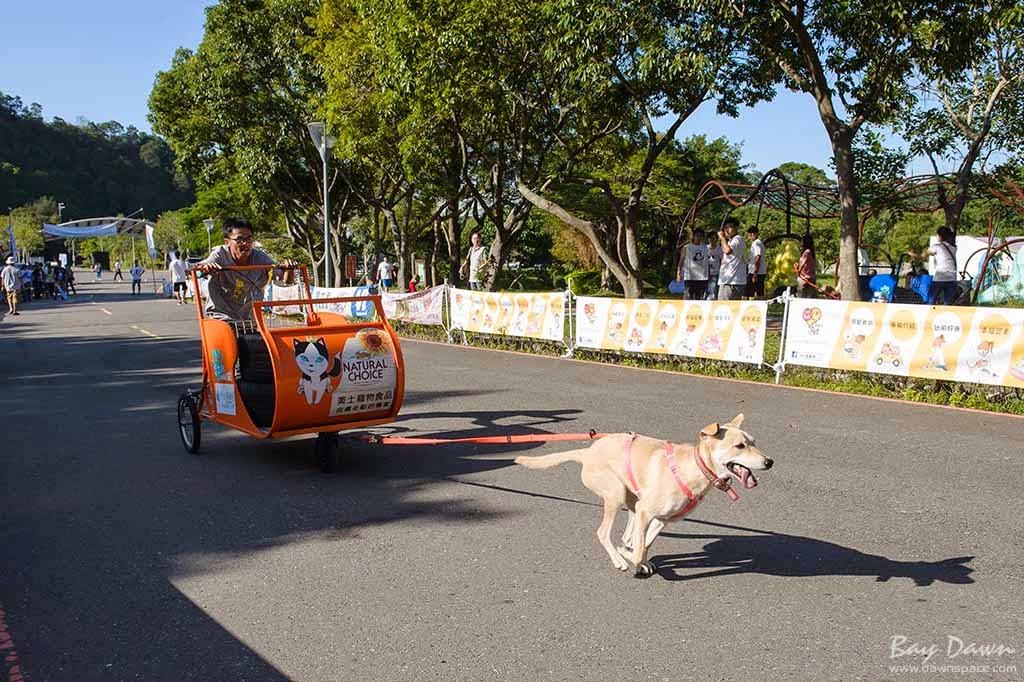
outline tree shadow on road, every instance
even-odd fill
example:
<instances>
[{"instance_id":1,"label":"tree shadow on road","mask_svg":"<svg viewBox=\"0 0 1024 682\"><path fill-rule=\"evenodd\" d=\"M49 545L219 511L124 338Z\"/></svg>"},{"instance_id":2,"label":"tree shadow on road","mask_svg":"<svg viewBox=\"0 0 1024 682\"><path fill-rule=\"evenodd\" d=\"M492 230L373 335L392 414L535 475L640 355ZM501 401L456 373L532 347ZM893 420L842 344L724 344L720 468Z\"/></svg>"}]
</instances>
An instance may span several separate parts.
<instances>
[{"instance_id":1,"label":"tree shadow on road","mask_svg":"<svg viewBox=\"0 0 1024 682\"><path fill-rule=\"evenodd\" d=\"M665 536L693 540L711 540L698 552L653 557L658 574L667 580L686 581L749 573L785 577L872 576L880 583L896 578L909 578L916 586L925 587L938 582L962 585L975 583L971 575L974 569L966 565L973 560L973 556L956 557L938 561L904 561L866 553L850 547L812 538L688 519L690 523L752 532L756 535L661 533Z\"/></svg>"},{"instance_id":2,"label":"tree shadow on road","mask_svg":"<svg viewBox=\"0 0 1024 682\"><path fill-rule=\"evenodd\" d=\"M19 624L25 668L37 678L186 680L215 679L280 680L287 676L191 599L179 581L217 573L227 561L314 538L341 543L359 542L362 534L382 538L383 526L410 519L459 528L509 515L464 486L465 495L437 494L432 488L461 482L458 477L509 466L512 460L488 458L497 453L510 456L540 444L391 448L348 442L343 470L336 476L323 476L312 461L312 437L264 442L220 426L204 424L203 447L198 457L184 453L177 434L175 404L185 386L197 384L201 350L197 338L140 338L112 335L83 335L58 329L42 343L10 334L0 337L0 356L12 359L0 366L0 379L7 385L0 406L8 417L0 470L7 493L0 501L6 534L0 561L4 604ZM376 432L407 433L437 426L439 435L456 438L500 432L539 433L575 418L578 410L462 410L460 400L483 397L493 390L455 387L436 391L411 391L400 421ZM341 563L323 572L332 585L345 584L345 567ZM14 605L36 603L31 610Z\"/></svg>"}]
</instances>

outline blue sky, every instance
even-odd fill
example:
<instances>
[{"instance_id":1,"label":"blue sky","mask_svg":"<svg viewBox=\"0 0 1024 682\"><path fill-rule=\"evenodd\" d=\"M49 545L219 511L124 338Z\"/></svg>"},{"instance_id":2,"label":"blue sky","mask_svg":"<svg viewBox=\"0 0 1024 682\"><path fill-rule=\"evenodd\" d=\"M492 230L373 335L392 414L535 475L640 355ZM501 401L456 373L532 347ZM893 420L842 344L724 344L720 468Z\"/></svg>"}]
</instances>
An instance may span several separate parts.
<instances>
[{"instance_id":1,"label":"blue sky","mask_svg":"<svg viewBox=\"0 0 1024 682\"><path fill-rule=\"evenodd\" d=\"M0 91L21 97L25 103L39 102L47 121L56 116L73 123L80 116L95 122L114 120L148 131L147 100L157 72L168 68L177 47L195 48L202 39L205 8L211 0L176 0L172 2L105 0L87 3L76 0L38 0L34 2L4 0L0 18ZM764 172L786 161L801 161L829 171L830 147L810 96L785 92L772 102L742 111L737 120L716 115L713 104L706 104L680 129L680 136L702 133L711 137L726 136L731 142L742 142L744 162Z\"/></svg>"}]
</instances>

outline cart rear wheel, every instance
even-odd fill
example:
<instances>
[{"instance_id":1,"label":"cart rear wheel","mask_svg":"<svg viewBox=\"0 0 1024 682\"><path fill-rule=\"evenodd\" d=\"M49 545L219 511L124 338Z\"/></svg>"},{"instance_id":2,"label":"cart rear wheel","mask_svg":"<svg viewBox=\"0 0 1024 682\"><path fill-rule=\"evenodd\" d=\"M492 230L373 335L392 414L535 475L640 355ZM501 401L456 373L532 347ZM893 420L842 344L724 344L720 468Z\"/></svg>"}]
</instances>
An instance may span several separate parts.
<instances>
[{"instance_id":1,"label":"cart rear wheel","mask_svg":"<svg viewBox=\"0 0 1024 682\"><path fill-rule=\"evenodd\" d=\"M178 400L177 412L179 432L184 448L190 453L194 454L198 452L201 441L201 425L196 398L186 391Z\"/></svg>"},{"instance_id":2,"label":"cart rear wheel","mask_svg":"<svg viewBox=\"0 0 1024 682\"><path fill-rule=\"evenodd\" d=\"M330 433L319 433L315 445L315 453L318 465L323 473L334 473L339 467L340 456L338 446L338 439L336 434Z\"/></svg>"}]
</instances>

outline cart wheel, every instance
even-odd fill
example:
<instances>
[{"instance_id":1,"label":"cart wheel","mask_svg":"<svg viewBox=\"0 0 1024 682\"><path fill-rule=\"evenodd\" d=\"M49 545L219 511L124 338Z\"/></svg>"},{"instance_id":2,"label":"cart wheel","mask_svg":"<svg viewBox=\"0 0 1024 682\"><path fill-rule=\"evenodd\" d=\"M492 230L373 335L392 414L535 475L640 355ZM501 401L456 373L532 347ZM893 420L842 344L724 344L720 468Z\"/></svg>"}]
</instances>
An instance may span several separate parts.
<instances>
[{"instance_id":1,"label":"cart wheel","mask_svg":"<svg viewBox=\"0 0 1024 682\"><path fill-rule=\"evenodd\" d=\"M199 417L197 403L194 396L187 392L179 398L177 409L179 432L184 448L190 453L194 454L198 452L201 440L201 422Z\"/></svg>"},{"instance_id":2,"label":"cart wheel","mask_svg":"<svg viewBox=\"0 0 1024 682\"><path fill-rule=\"evenodd\" d=\"M899 359L894 359L892 362L894 368L898 368L900 366L901 362Z\"/></svg>"},{"instance_id":3,"label":"cart wheel","mask_svg":"<svg viewBox=\"0 0 1024 682\"><path fill-rule=\"evenodd\" d=\"M339 455L337 435L332 433L319 433L315 445L315 452L318 465L323 473L333 473L338 469L340 456Z\"/></svg>"}]
</instances>

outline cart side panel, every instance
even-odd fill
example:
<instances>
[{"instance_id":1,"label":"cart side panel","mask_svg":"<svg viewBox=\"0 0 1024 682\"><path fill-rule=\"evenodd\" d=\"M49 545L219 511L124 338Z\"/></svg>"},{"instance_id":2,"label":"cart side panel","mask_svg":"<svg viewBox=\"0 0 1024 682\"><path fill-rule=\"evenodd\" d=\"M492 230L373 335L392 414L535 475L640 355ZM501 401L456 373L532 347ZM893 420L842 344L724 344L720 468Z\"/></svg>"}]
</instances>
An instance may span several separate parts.
<instances>
[{"instance_id":1,"label":"cart side panel","mask_svg":"<svg viewBox=\"0 0 1024 682\"><path fill-rule=\"evenodd\" d=\"M203 359L205 375L209 380L204 387L204 408L213 420L249 433L262 436L262 432L253 423L240 396L236 383L235 369L238 358L238 348L236 336L230 324L218 319L204 318L200 322L203 345Z\"/></svg>"},{"instance_id":2,"label":"cart side panel","mask_svg":"<svg viewBox=\"0 0 1024 682\"><path fill-rule=\"evenodd\" d=\"M396 337L385 322L353 323L341 316L330 313L320 313L320 324L313 326L266 330L277 386L277 408L272 430L274 434L306 429L328 430L339 429L370 421L393 419L400 409L404 384L404 368Z\"/></svg>"}]
</instances>

